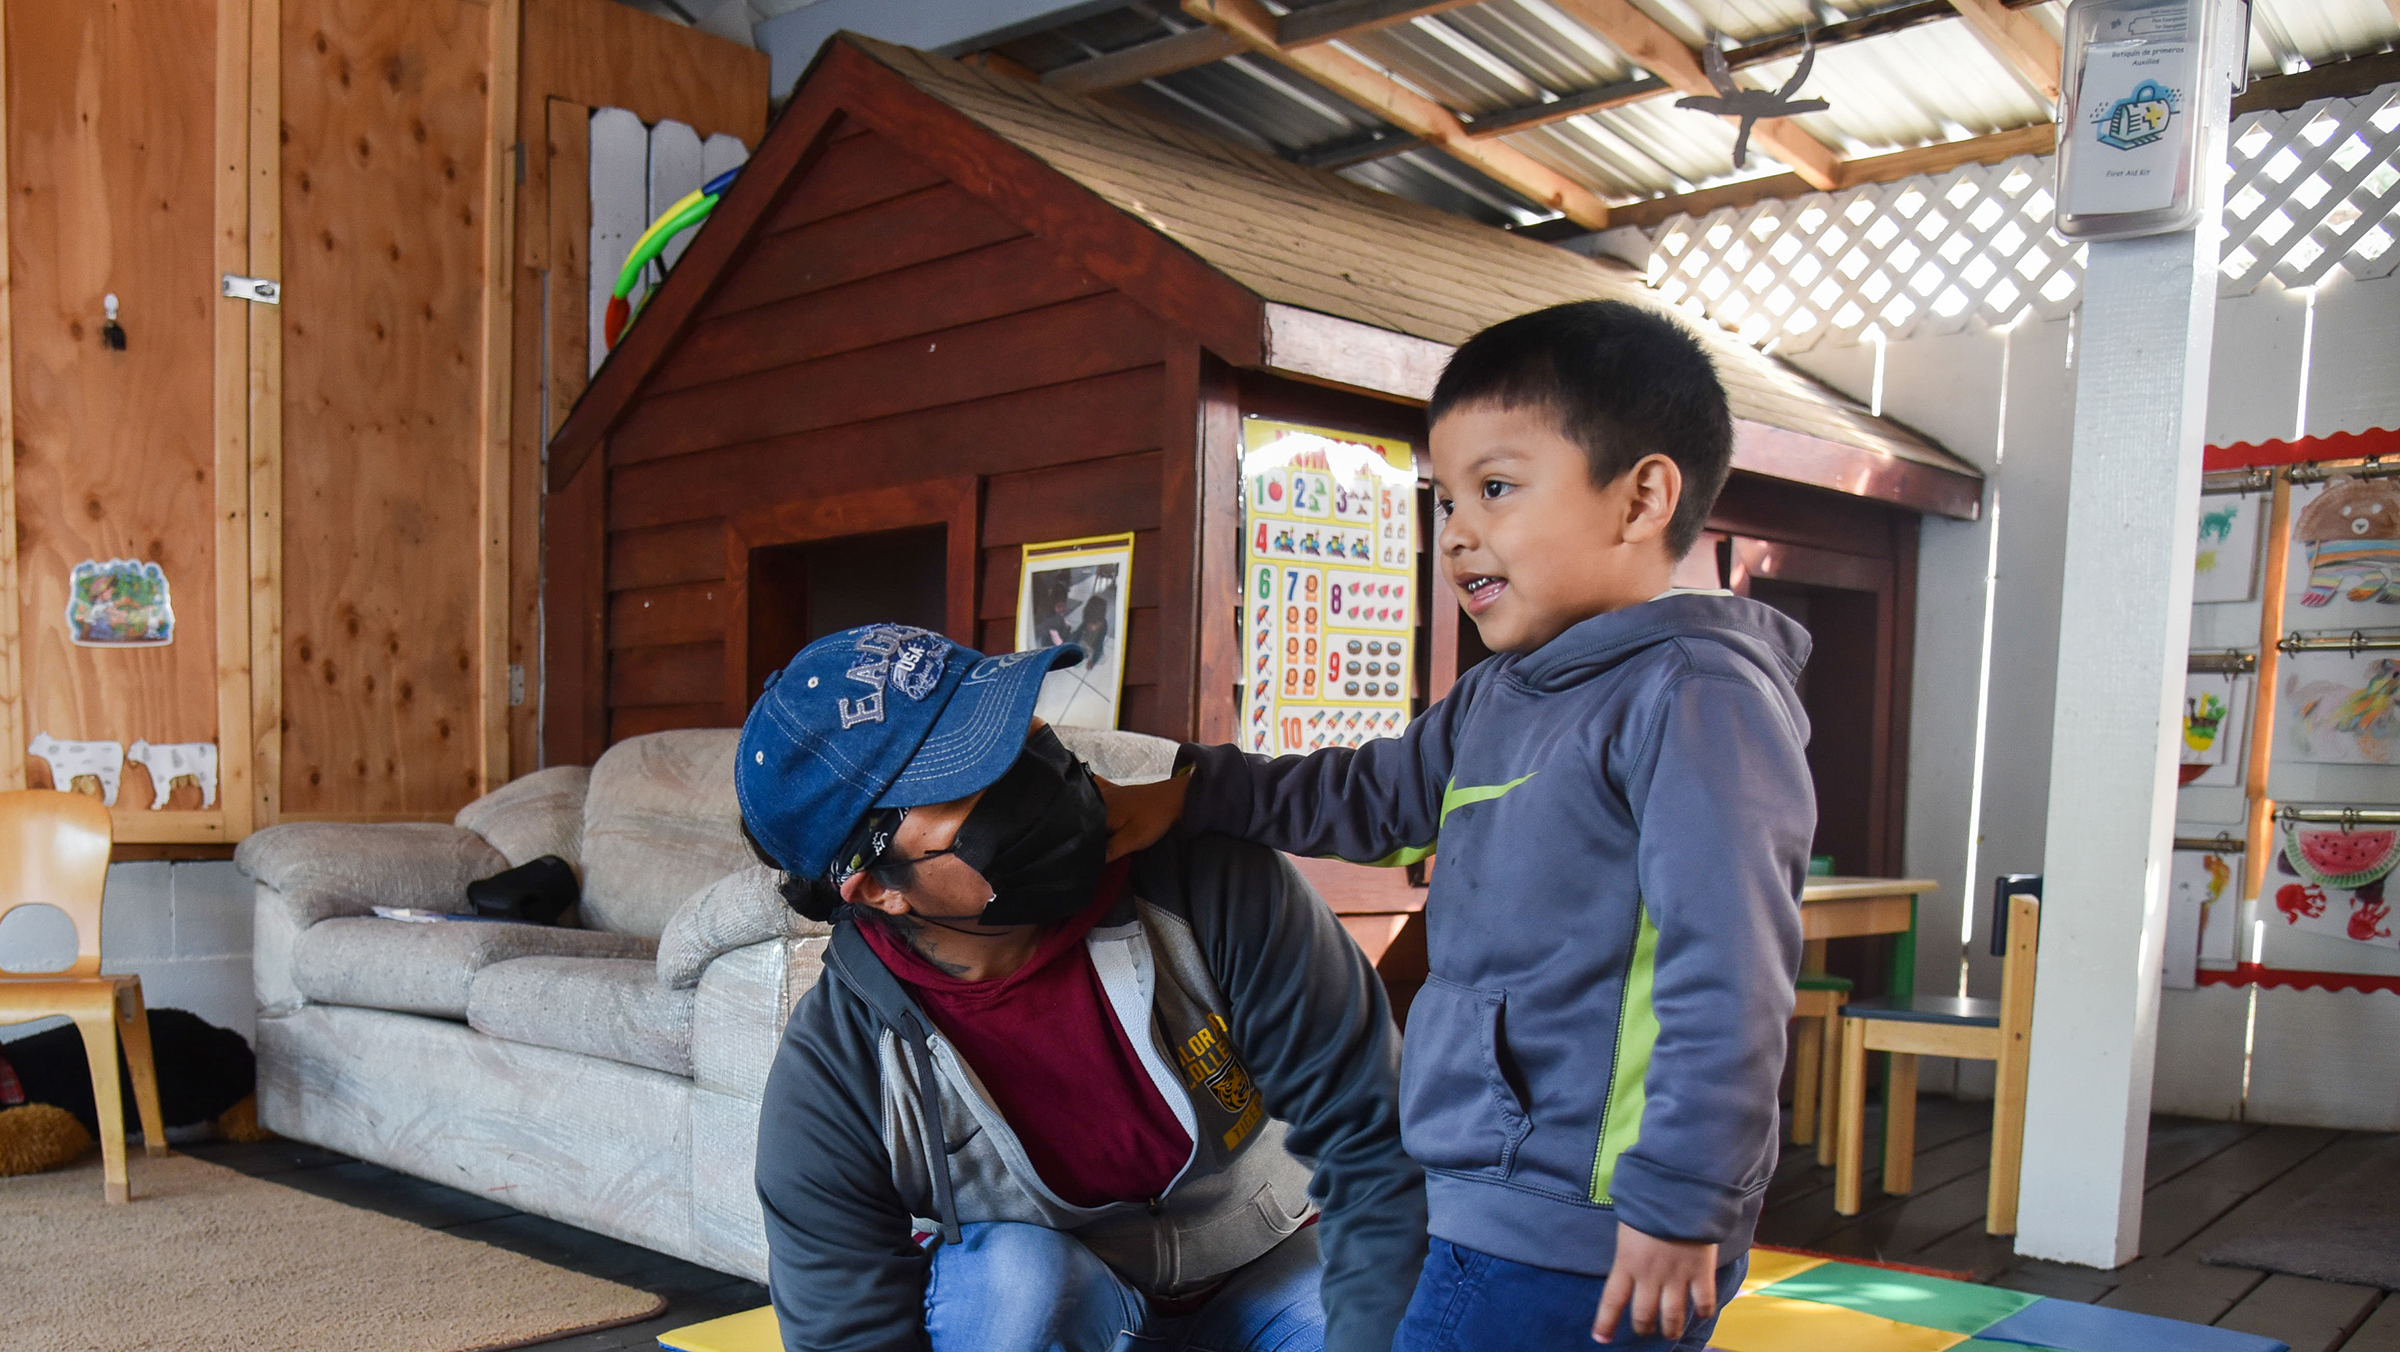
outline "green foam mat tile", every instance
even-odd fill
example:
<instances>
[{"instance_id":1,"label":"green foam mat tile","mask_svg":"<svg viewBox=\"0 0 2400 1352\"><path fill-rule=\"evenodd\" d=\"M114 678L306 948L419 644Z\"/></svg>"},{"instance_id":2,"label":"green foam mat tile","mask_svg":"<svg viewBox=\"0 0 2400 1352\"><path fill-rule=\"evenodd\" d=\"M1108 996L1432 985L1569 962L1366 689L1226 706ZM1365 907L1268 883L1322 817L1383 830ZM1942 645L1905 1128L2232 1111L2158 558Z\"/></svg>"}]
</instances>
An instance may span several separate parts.
<instances>
[{"instance_id":1,"label":"green foam mat tile","mask_svg":"<svg viewBox=\"0 0 2400 1352\"><path fill-rule=\"evenodd\" d=\"M1761 1288L1762 1293L1849 1308L1899 1322L1970 1335L1977 1334L2043 1298L2036 1295L1893 1270L1830 1262Z\"/></svg>"}]
</instances>

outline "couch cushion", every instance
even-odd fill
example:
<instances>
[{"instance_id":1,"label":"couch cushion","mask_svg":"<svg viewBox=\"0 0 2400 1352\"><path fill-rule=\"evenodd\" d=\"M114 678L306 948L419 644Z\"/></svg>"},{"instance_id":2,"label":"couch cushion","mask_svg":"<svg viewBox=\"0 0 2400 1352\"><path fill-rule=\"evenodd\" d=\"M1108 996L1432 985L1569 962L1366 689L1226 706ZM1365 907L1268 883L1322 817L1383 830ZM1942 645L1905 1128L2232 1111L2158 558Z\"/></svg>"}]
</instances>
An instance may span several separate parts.
<instances>
[{"instance_id":1,"label":"couch cushion","mask_svg":"<svg viewBox=\"0 0 2400 1352\"><path fill-rule=\"evenodd\" d=\"M456 826L436 823L402 824L295 823L271 827L251 835L236 848L235 863L246 873L277 891L303 927L330 916L369 914L374 904L458 913L467 910L466 884L507 869L509 860L477 834Z\"/></svg>"},{"instance_id":2,"label":"couch cushion","mask_svg":"<svg viewBox=\"0 0 2400 1352\"><path fill-rule=\"evenodd\" d=\"M654 944L640 937L501 922L466 921L424 922L348 917L325 920L308 928L293 942L292 975L301 994L312 1001L461 1019L467 1018L471 983L478 972L494 963L534 955L643 959L655 964Z\"/></svg>"},{"instance_id":3,"label":"couch cushion","mask_svg":"<svg viewBox=\"0 0 2400 1352\"><path fill-rule=\"evenodd\" d=\"M695 892L727 874L759 862L741 836L731 766L739 732L732 729L667 731L629 739L609 749L593 768L586 801L582 847L584 924L595 929L658 938L678 907Z\"/></svg>"},{"instance_id":4,"label":"couch cushion","mask_svg":"<svg viewBox=\"0 0 2400 1352\"><path fill-rule=\"evenodd\" d=\"M494 1037L636 1065L686 1077L692 1073L693 991L664 988L655 980L655 964L633 959L536 956L495 963L475 975L466 1014L471 1027Z\"/></svg>"},{"instance_id":5,"label":"couch cushion","mask_svg":"<svg viewBox=\"0 0 2400 1352\"><path fill-rule=\"evenodd\" d=\"M677 989L696 986L709 963L726 952L769 940L831 934L831 926L799 915L783 899L778 888L787 875L766 865L756 865L724 876L692 896L674 913L659 941L656 978L663 985Z\"/></svg>"},{"instance_id":6,"label":"couch cushion","mask_svg":"<svg viewBox=\"0 0 2400 1352\"><path fill-rule=\"evenodd\" d=\"M456 826L479 834L505 856L510 866L520 866L545 855L556 855L572 866L580 866L580 840L590 769L582 766L556 766L521 777L463 807L453 820Z\"/></svg>"}]
</instances>

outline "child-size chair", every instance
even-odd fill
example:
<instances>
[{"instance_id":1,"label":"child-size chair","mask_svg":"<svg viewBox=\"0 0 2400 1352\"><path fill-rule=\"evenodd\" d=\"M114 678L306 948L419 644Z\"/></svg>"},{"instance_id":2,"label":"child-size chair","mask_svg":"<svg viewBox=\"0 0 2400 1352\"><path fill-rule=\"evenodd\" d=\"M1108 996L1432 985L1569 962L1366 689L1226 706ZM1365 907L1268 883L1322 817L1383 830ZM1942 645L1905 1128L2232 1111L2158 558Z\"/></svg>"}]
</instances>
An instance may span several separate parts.
<instances>
[{"instance_id":1,"label":"child-size chair","mask_svg":"<svg viewBox=\"0 0 2400 1352\"><path fill-rule=\"evenodd\" d=\"M1884 1051L1891 1055L1885 1110L1883 1190L1902 1195L1912 1190L1918 1055L1995 1061L1996 1079L1986 1230L1995 1235L2013 1234L2016 1227L2029 1044L2040 907L2038 876L2008 875L1995 887L1994 952L2004 958L2000 1000L1900 994L1883 999L1851 1002L1843 1010L1835 1210L1853 1216L1861 1209L1867 1052Z\"/></svg>"},{"instance_id":2,"label":"child-size chair","mask_svg":"<svg viewBox=\"0 0 2400 1352\"><path fill-rule=\"evenodd\" d=\"M77 957L67 969L42 973L0 972L0 1024L58 1015L70 1017L81 1033L91 1070L103 1155L105 1200L115 1204L129 1199L118 1055L120 1040L131 1075L148 1155L166 1154L165 1134L139 977L101 974L100 943L103 888L114 835L108 809L93 797L67 792L28 790L0 793L0 920L19 905L50 904L65 914L76 929Z\"/></svg>"},{"instance_id":3,"label":"child-size chair","mask_svg":"<svg viewBox=\"0 0 2400 1352\"><path fill-rule=\"evenodd\" d=\"M1838 1116L1839 1029L1840 1013L1854 986L1849 979L1820 972L1803 972L1798 979L1792 1020L1813 1021L1794 1031L1793 1047L1794 1069L1792 1140L1795 1145L1816 1144L1819 1164L1833 1164Z\"/></svg>"}]
</instances>

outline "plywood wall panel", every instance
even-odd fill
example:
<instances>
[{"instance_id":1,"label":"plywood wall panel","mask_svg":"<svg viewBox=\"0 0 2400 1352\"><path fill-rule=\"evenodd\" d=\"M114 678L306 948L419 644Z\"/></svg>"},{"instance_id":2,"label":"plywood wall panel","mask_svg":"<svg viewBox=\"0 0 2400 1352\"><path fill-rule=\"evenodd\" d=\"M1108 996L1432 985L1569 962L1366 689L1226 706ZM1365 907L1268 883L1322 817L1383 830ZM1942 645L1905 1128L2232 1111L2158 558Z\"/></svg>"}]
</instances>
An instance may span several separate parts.
<instances>
[{"instance_id":1,"label":"plywood wall panel","mask_svg":"<svg viewBox=\"0 0 2400 1352\"><path fill-rule=\"evenodd\" d=\"M483 790L477 733L483 721L478 620L482 370L490 9L464 0L284 0L284 685L283 814L419 814L451 810Z\"/></svg>"},{"instance_id":2,"label":"plywood wall panel","mask_svg":"<svg viewBox=\"0 0 2400 1352\"><path fill-rule=\"evenodd\" d=\"M7 114L14 474L24 732L80 740L215 741L218 735L215 493L216 457L212 437L214 325L214 4L207 0L8 5ZM120 557L157 561L168 575L177 624L171 646L143 649L74 647L63 620L73 564ZM101 342L103 295L118 294L128 349L111 352Z\"/></svg>"}]
</instances>

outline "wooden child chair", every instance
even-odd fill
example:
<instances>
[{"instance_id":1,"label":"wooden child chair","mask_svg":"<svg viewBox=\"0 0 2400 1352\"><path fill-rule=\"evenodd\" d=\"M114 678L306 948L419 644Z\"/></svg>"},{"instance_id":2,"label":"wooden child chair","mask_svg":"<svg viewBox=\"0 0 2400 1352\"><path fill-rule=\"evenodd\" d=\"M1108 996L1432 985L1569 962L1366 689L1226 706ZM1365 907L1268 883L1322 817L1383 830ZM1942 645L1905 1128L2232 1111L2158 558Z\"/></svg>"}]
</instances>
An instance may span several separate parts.
<instances>
[{"instance_id":1,"label":"wooden child chair","mask_svg":"<svg viewBox=\"0 0 2400 1352\"><path fill-rule=\"evenodd\" d=\"M118 1049L121 1041L133 1082L148 1155L166 1155L164 1127L139 977L100 974L101 901L114 834L108 809L96 798L68 792L31 790L0 793L0 920L19 905L50 904L64 913L75 927L78 954L72 965L58 972L27 974L0 972L0 1025L56 1015L71 1017L81 1033L91 1071L103 1153L105 1201L117 1204L129 1200Z\"/></svg>"},{"instance_id":2,"label":"wooden child chair","mask_svg":"<svg viewBox=\"0 0 2400 1352\"><path fill-rule=\"evenodd\" d=\"M1852 1002L1843 1008L1835 1208L1840 1215L1856 1215L1861 1209L1867 1052L1884 1051L1892 1056L1885 1109L1883 1191L1894 1195L1912 1191L1918 1055L1931 1055L1996 1062L1996 1077L1986 1232L2003 1236L2015 1233L2022 1154L2025 1097L2040 906L2038 876L2007 875L1995 887L1994 950L2004 960L2000 1000L1897 994L1885 999Z\"/></svg>"},{"instance_id":3,"label":"wooden child chair","mask_svg":"<svg viewBox=\"0 0 2400 1352\"><path fill-rule=\"evenodd\" d=\"M1803 972L1798 979L1792 1020L1813 1022L1795 1031L1793 1044L1794 1070L1792 1140L1795 1145L1816 1144L1819 1164L1833 1164L1837 1123L1840 1013L1854 985L1848 979L1819 972Z\"/></svg>"}]
</instances>

